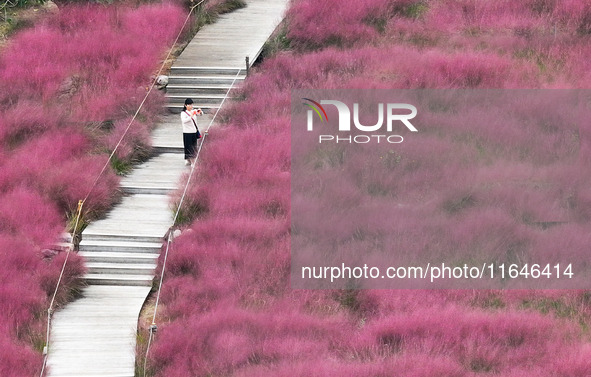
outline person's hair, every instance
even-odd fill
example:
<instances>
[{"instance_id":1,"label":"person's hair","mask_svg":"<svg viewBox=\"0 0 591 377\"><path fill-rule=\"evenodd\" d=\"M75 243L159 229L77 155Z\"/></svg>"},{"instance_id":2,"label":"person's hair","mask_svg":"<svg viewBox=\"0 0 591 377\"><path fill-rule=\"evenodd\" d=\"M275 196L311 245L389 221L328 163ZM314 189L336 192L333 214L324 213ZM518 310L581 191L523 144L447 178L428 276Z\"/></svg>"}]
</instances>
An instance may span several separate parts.
<instances>
[{"instance_id":1,"label":"person's hair","mask_svg":"<svg viewBox=\"0 0 591 377\"><path fill-rule=\"evenodd\" d=\"M187 110L187 107L185 107L189 104L193 104L193 100L191 98L187 98L184 102L183 111Z\"/></svg>"}]
</instances>

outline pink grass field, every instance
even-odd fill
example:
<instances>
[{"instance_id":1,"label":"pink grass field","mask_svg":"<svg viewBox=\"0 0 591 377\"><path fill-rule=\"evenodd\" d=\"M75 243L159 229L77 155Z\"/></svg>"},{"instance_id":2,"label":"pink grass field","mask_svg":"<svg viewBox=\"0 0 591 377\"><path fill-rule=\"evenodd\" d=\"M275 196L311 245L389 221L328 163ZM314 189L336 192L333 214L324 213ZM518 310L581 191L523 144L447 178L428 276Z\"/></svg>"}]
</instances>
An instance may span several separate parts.
<instances>
[{"instance_id":1,"label":"pink grass field","mask_svg":"<svg viewBox=\"0 0 591 377\"><path fill-rule=\"evenodd\" d=\"M74 212L78 202L91 192L84 207L87 220L109 208L118 195L116 190L118 178L110 167L90 192L92 185L150 85L150 76L156 73L160 61L178 33L184 18L184 11L177 6L154 4L137 7L87 5L66 7L33 28L20 31L0 53L0 265L0 349L0 375L4 377L38 376L42 363L41 351L44 345L48 307L66 254L46 252L65 229L66 217ZM136 122L116 155L120 160L130 163L149 147L148 131L162 108L163 95L156 93L150 96L141 114L141 121ZM76 279L85 271L81 258L71 254L57 298L57 304L64 304L81 284ZM150 30L149 43L145 43L146 30Z\"/></svg>"},{"instance_id":2,"label":"pink grass field","mask_svg":"<svg viewBox=\"0 0 591 377\"><path fill-rule=\"evenodd\" d=\"M262 62L240 93L246 100L236 101L224 115L228 124L209 135L198 169L197 181L190 191L190 202L200 209L195 220L175 243L168 260L162 293L159 330L148 360L148 375L167 377L194 376L411 376L591 376L591 346L589 339L591 304L589 291L577 290L335 290L313 291L290 289L291 204L290 199L290 124L291 90L305 88L589 88L590 82L591 3L571 0L482 1L462 0L404 1L358 0L293 1L287 17L285 33L291 47ZM416 238L398 238L396 247L420 251L435 245L475 247L498 251L525 244L551 252L559 250L589 251L589 231L589 129L579 129L579 151L551 130L533 141L525 131L501 127L494 132L469 127L469 121L453 129L449 124L422 136L419 149L401 147L394 156L385 155L384 167L396 169L397 179L391 179L384 169L366 170L362 161L346 161L346 167L358 184L332 185L331 203L371 200L367 185L395 190L395 196L413 204L413 209L399 212ZM553 216L541 207L547 193L532 189L527 196L510 184L484 192L487 182L520 180L534 169L556 180L573 205L569 224L543 231L528 224L529 219ZM488 160L489 168L479 174L463 167L470 158ZM439 217L458 224L450 234L432 233ZM340 229L346 238L354 229L351 219L321 225ZM472 208L454 208L469 193L477 198ZM438 171L437 158L449 161L449 171ZM428 204L424 199L425 193L435 196ZM497 244L505 236L508 243Z\"/></svg>"}]
</instances>

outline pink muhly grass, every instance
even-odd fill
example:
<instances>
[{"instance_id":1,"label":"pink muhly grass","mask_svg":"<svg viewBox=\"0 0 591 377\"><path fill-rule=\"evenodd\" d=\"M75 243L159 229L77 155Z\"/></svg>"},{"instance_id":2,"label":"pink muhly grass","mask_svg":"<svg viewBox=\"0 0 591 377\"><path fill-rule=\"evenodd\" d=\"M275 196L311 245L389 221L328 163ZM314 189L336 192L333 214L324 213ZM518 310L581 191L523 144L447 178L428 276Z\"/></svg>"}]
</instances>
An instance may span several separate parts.
<instances>
[{"instance_id":1,"label":"pink muhly grass","mask_svg":"<svg viewBox=\"0 0 591 377\"><path fill-rule=\"evenodd\" d=\"M382 0L367 0L354 2L350 4L331 0L320 4L312 1L303 1L295 2L288 12L287 17L290 23L290 28L288 35L293 44L301 48L312 48L329 45L346 46L358 42L370 42L379 35L388 19L397 15L404 14L407 8L420 3L412 0L400 0L387 2Z\"/></svg>"},{"instance_id":2,"label":"pink muhly grass","mask_svg":"<svg viewBox=\"0 0 591 377\"><path fill-rule=\"evenodd\" d=\"M429 308L442 310L448 307L451 301L459 302L470 298L472 293L460 290L451 291L443 290L371 290L361 290L356 293L355 299L359 306L359 311L369 318L375 318L392 313L406 314L410 316L414 313L417 313Z\"/></svg>"},{"instance_id":3,"label":"pink muhly grass","mask_svg":"<svg viewBox=\"0 0 591 377\"><path fill-rule=\"evenodd\" d=\"M289 242L304 246L307 240L297 234L304 231L321 238L330 233L352 254L367 249L380 231L383 250L394 250L397 258L457 256L459 252L504 260L532 250L549 261L566 248L574 259L583 255L588 238L583 230L589 218L585 187L589 176L575 164L586 162L585 130L568 129L586 116L576 109L559 116L549 110L552 98L513 104L510 111L524 118L503 118L492 124L479 124L493 104L501 109L504 101L483 101L485 105L438 118L438 114L421 115L432 127L396 148L365 148L360 156L336 146L328 153L347 155L338 163L303 145L289 146L290 90L305 88L507 88L579 86L576 77L587 77L584 42L568 35L582 23L560 21L556 37L551 33L559 6L552 1L500 2L445 1L430 2L414 17L407 17L415 2L385 2L376 0L325 9L310 1L295 2L289 15L293 51L281 53L255 69L240 92L248 100L235 102L225 114L227 125L211 137L188 198L207 207L175 242L175 251L170 257L163 298L170 324L161 331L150 361L160 376L174 377L190 374L225 374L239 376L367 376L401 374L408 376L470 376L486 372L512 376L588 375L587 350L575 322L587 323L588 297L579 291L324 291L311 293L289 290ZM326 179L323 186L315 185L315 175L292 183L311 194L310 198L295 192L289 204L290 153L308 153ZM327 216L288 226L292 211L311 215L320 211ZM388 11L384 19L372 20L376 9ZM355 207L357 218L342 216L348 207ZM346 181L336 180L338 168L346 173ZM545 228L554 219L571 221ZM575 133L582 141L580 148L572 140ZM383 208L381 215L372 217L374 208ZM316 261L313 249L305 261ZM314 320L302 321L302 312ZM372 262L375 255L362 255ZM348 336L335 336L333 330Z\"/></svg>"},{"instance_id":4,"label":"pink muhly grass","mask_svg":"<svg viewBox=\"0 0 591 377\"><path fill-rule=\"evenodd\" d=\"M221 216L209 218L201 221L200 227L187 232L178 241L178 250L173 258L186 258L193 259L197 265L204 264L211 266L215 265L240 267L249 258L254 256L248 253L272 253L273 247L283 242L283 238L289 229L289 224L283 219L279 219L260 217L251 217L243 215L228 217ZM223 240L227 240L222 247L220 244ZM281 249L282 253L286 251Z\"/></svg>"},{"instance_id":5,"label":"pink muhly grass","mask_svg":"<svg viewBox=\"0 0 591 377\"><path fill-rule=\"evenodd\" d=\"M588 251L588 244L590 237L585 231L586 226L564 222L559 222L555 223L549 222L549 229L538 235L534 240L533 247L537 255L548 260L553 265L558 262L562 262L566 266L565 260L572 264L573 268L578 270L585 262Z\"/></svg>"},{"instance_id":6,"label":"pink muhly grass","mask_svg":"<svg viewBox=\"0 0 591 377\"><path fill-rule=\"evenodd\" d=\"M77 294L84 284L80 278L86 271L83 258L75 253L70 253L59 288L56 295L55 303L56 307L65 304L73 299L73 295ZM45 264L39 276L39 282L48 297L52 297L56 288L64 261L67 253L61 252L50 261Z\"/></svg>"},{"instance_id":7,"label":"pink muhly grass","mask_svg":"<svg viewBox=\"0 0 591 377\"><path fill-rule=\"evenodd\" d=\"M1 333L7 336L5 341L12 341L13 346L22 349L0 362L0 369L12 364L11 360L18 361L23 352L33 352L29 347L33 345L38 346L44 330L44 321L39 321L47 309L55 288L65 256L65 252L60 254L52 260L44 260L39 250L39 246L28 244L22 241L22 236L18 238L2 236L0 240L1 251L0 258L3 268L0 272L0 279L4 282L0 290L0 305L2 328ZM79 276L83 273L82 259L73 253L64 275L61 287L56 298L55 305L60 305L71 299L72 290L80 284ZM23 365L19 368L15 369L17 374L26 370L27 366ZM28 365L36 370L41 364ZM13 375L7 372L2 375Z\"/></svg>"},{"instance_id":8,"label":"pink muhly grass","mask_svg":"<svg viewBox=\"0 0 591 377\"><path fill-rule=\"evenodd\" d=\"M37 279L24 278L27 276L35 276L42 271L42 261L39 253L35 253L31 247L23 246L15 239L10 239L4 238L0 240L3 252L0 257L6 270L1 273L2 279L5 283L0 290L2 311L2 322L7 324L13 337L17 333L19 328L23 328L29 325L43 310L46 303L44 295L39 286Z\"/></svg>"},{"instance_id":9,"label":"pink muhly grass","mask_svg":"<svg viewBox=\"0 0 591 377\"><path fill-rule=\"evenodd\" d=\"M38 69L42 73L50 67L56 67L62 71L52 77L39 79L40 85L50 85L49 96L55 96L58 88L67 77L76 77L80 85L74 92L75 102L80 103L74 110L74 119L91 120L105 120L127 107L134 110L145 92L139 97L130 94L140 86L145 88L148 84L150 75L156 67L155 61L159 58L165 44L170 42L180 27L181 11L178 7L150 5L134 11L125 9L117 10L110 8L104 9L91 6L65 8L57 17L50 20L38 30L24 32L19 35L19 46L22 50L16 49L16 43L5 56L12 60L4 62L5 69L0 71L0 75L10 80L14 85L9 89L20 96L23 87L28 88L31 73L22 71ZM150 23L151 44L141 46L135 43L139 34L144 35L146 22ZM64 50L59 54L55 54L55 45L62 45ZM37 32L48 33L47 38L39 38ZM22 51L37 51L37 53L20 55ZM84 25L79 24L78 19L86 20ZM45 59L43 53L52 58ZM55 63L48 66L47 61ZM156 13L160 15L154 19Z\"/></svg>"},{"instance_id":10,"label":"pink muhly grass","mask_svg":"<svg viewBox=\"0 0 591 377\"><path fill-rule=\"evenodd\" d=\"M111 133L104 140L106 150L112 151L117 147L115 155L118 158L125 161L131 161L144 158L148 155L151 148L151 142L149 130L145 124L137 120L133 120L130 127L131 118L126 118L115 122Z\"/></svg>"},{"instance_id":11,"label":"pink muhly grass","mask_svg":"<svg viewBox=\"0 0 591 377\"><path fill-rule=\"evenodd\" d=\"M217 308L226 307L233 304L235 299L233 294L239 283L239 281L229 273L228 269L218 268L212 268L209 266L196 278L190 275L176 276L171 276L167 279L162 291L162 303L165 308L167 316L173 320L186 317L188 313L204 313L209 312Z\"/></svg>"},{"instance_id":12,"label":"pink muhly grass","mask_svg":"<svg viewBox=\"0 0 591 377\"><path fill-rule=\"evenodd\" d=\"M557 19L574 29L578 34L585 35L591 33L591 5L587 2L580 2L572 0L566 0L555 4L554 14ZM545 2L548 3L551 10L551 2Z\"/></svg>"},{"instance_id":13,"label":"pink muhly grass","mask_svg":"<svg viewBox=\"0 0 591 377\"><path fill-rule=\"evenodd\" d=\"M258 91L264 88L263 92L269 91L269 85L279 88L333 88L338 87L383 88L512 88L538 85L537 73L533 67L527 64L517 63L509 58L486 52L477 53L473 52L449 53L434 49L421 52L407 46L393 46L391 47L364 47L348 50L335 50L330 48L300 56L281 55L272 61L264 64L267 74L259 79L256 75L245 89L246 93ZM237 124L244 123L243 118L252 119L252 114L261 114L261 110L250 101L246 105L249 111L240 112L232 111ZM277 94L268 98L277 101Z\"/></svg>"},{"instance_id":14,"label":"pink muhly grass","mask_svg":"<svg viewBox=\"0 0 591 377\"><path fill-rule=\"evenodd\" d=\"M553 365L549 368L551 372L557 375L583 376L588 375L591 370L591 360L590 362L591 349L588 344L586 344L577 349L572 349L570 353L565 355L561 355L557 358L554 358Z\"/></svg>"},{"instance_id":15,"label":"pink muhly grass","mask_svg":"<svg viewBox=\"0 0 591 377\"><path fill-rule=\"evenodd\" d=\"M255 185L262 185L267 177L272 176L289 169L289 141L284 134L270 134L262 130L246 130L242 131L226 131L225 137L214 145L209 146L210 153L204 156L204 162L209 168L205 171L209 177L216 178L226 177L231 174L232 179L239 179L243 176L247 176L254 180ZM231 145L235 146L229 149Z\"/></svg>"},{"instance_id":16,"label":"pink muhly grass","mask_svg":"<svg viewBox=\"0 0 591 377\"><path fill-rule=\"evenodd\" d=\"M252 79L247 82L244 89L246 96L250 93L268 93L268 98L256 96L252 100L263 104L265 99L273 101L289 101L289 97L282 90L297 88L322 88L338 87L343 80L362 72L367 61L367 54L354 53L358 50L340 50L333 48L328 48L323 50L301 55L290 53L281 54L271 60L263 62L264 75L253 75ZM237 118L232 117L234 123L240 126L240 114L247 115L251 112L240 112L235 115ZM247 101L239 106L247 106L252 101Z\"/></svg>"},{"instance_id":17,"label":"pink muhly grass","mask_svg":"<svg viewBox=\"0 0 591 377\"><path fill-rule=\"evenodd\" d=\"M260 283L266 282L270 286L281 284L280 278L286 271L288 267L289 250L285 237L288 227L285 222L270 218L251 218L244 216L239 218L234 216L230 218L226 217L207 218L201 221L198 229L187 231L175 242L174 250L170 253L167 274L174 276L190 275L203 281L208 281L215 284L228 284L226 290L237 284L237 279L252 280L259 276ZM260 273L262 267L256 264L262 260L267 260L267 277ZM220 244L221 240L225 240L222 247ZM275 276L275 271L281 275Z\"/></svg>"},{"instance_id":18,"label":"pink muhly grass","mask_svg":"<svg viewBox=\"0 0 591 377\"><path fill-rule=\"evenodd\" d=\"M387 360L380 362L367 362L363 360L339 360L323 358L312 358L306 361L288 361L278 364L254 366L234 375L241 377L253 377L262 375L274 377L302 376L321 377L369 377L379 375L390 375L394 373L402 373L406 376L415 377L445 376L454 377L461 377L467 375L457 363L444 357L417 355L402 355L394 360Z\"/></svg>"},{"instance_id":19,"label":"pink muhly grass","mask_svg":"<svg viewBox=\"0 0 591 377\"><path fill-rule=\"evenodd\" d=\"M17 343L3 334L0 337L0 346L3 351L0 355L0 375L7 377L20 377L24 376L37 375L40 373L42 361L42 356L25 345Z\"/></svg>"},{"instance_id":20,"label":"pink muhly grass","mask_svg":"<svg viewBox=\"0 0 591 377\"><path fill-rule=\"evenodd\" d=\"M464 30L471 27L483 32L497 31L501 32L513 29L525 29L532 26L547 23L547 17L542 14L544 1L526 1L517 3L509 1L487 2L474 3L469 1L452 1L440 1L430 4L429 10L425 15L426 22L431 25L441 28L445 27L447 31L451 31L459 29Z\"/></svg>"},{"instance_id":21,"label":"pink muhly grass","mask_svg":"<svg viewBox=\"0 0 591 377\"><path fill-rule=\"evenodd\" d=\"M318 46L327 43L341 44L354 42L360 39L369 39L377 35L376 30L369 25L363 24L362 20L373 10L377 12L379 4L383 1L369 1L357 2L353 7L331 1L320 4L307 1L302 1L294 4L290 9L289 16L291 24L289 38L303 46L307 45Z\"/></svg>"},{"instance_id":22,"label":"pink muhly grass","mask_svg":"<svg viewBox=\"0 0 591 377\"><path fill-rule=\"evenodd\" d=\"M250 186L231 185L232 179L221 182L217 181L210 183L203 183L204 189L195 192L195 200L199 200L199 195L203 196L207 195L210 210L216 213L227 216L246 213L256 216L271 217L283 216L289 213L290 205L289 193L285 189L289 187L289 173L283 173L269 172L260 177L259 185L254 187Z\"/></svg>"},{"instance_id":23,"label":"pink muhly grass","mask_svg":"<svg viewBox=\"0 0 591 377\"><path fill-rule=\"evenodd\" d=\"M15 148L27 143L30 139L38 137L49 131L55 130L59 125L60 121L60 117L59 113L51 113L47 114L46 110L38 107L37 103L30 101L22 101L16 105L9 109L3 112L2 121L0 132L0 141L5 148Z\"/></svg>"},{"instance_id":24,"label":"pink muhly grass","mask_svg":"<svg viewBox=\"0 0 591 377\"><path fill-rule=\"evenodd\" d=\"M81 156L69 159L60 159L59 150L52 149L50 139L41 139L36 143L31 147L21 150L10 159L0 174L0 181L8 187L22 185L35 188L42 195L57 205L63 215L75 209L78 201L85 198L87 194L106 161L106 157L92 156ZM86 204L85 209L92 212L106 209L112 202L115 194L112 189L118 179L108 170L98 182ZM68 148L63 148L65 156L72 155L68 153ZM44 147L48 147L53 150L45 154ZM35 144L40 147L35 149ZM59 146L59 137L57 141Z\"/></svg>"},{"instance_id":25,"label":"pink muhly grass","mask_svg":"<svg viewBox=\"0 0 591 377\"><path fill-rule=\"evenodd\" d=\"M0 232L15 237L19 237L30 242L37 247L42 247L54 242L62 228L59 225L61 218L60 214L56 211L55 207L46 202L43 198L36 193L23 188L18 188L4 195L0 196Z\"/></svg>"},{"instance_id":26,"label":"pink muhly grass","mask_svg":"<svg viewBox=\"0 0 591 377\"><path fill-rule=\"evenodd\" d=\"M377 49L366 51L369 57L365 72L372 78L372 71L376 72L377 77L393 77L389 84L399 88L510 88L533 84L537 81L532 68L522 65L517 65L508 58L499 56L495 54L468 52L450 54L435 49L419 52L407 47L392 47L388 49ZM388 63L384 63L386 56L395 57L387 59Z\"/></svg>"},{"instance_id":27,"label":"pink muhly grass","mask_svg":"<svg viewBox=\"0 0 591 377\"><path fill-rule=\"evenodd\" d=\"M116 10L112 8L105 9L92 6L78 7L66 7L58 16L51 18L34 30L21 32L17 37L19 42L9 47L0 66L0 76L11 82L6 100L9 105L6 110L5 125L0 133L0 137L14 147L22 144L28 137L53 130L62 129L64 124L75 126L82 132L94 132L91 128L84 130L85 123L98 122L115 119L117 125L124 121L135 109L145 94L147 85L165 44L170 43L180 27L181 9L168 5L149 5L136 10L121 8ZM84 197L100 167L92 161L61 163L62 159L75 157L64 154L53 161L53 166L61 166L61 173L54 168L50 174L43 170L44 177L37 175L30 178L44 182L39 189L52 199L57 201L62 208L69 207ZM136 144L146 145L146 127L136 122L135 128L126 139L118 156L127 159L134 159ZM105 194L105 189L113 184L112 176L100 183L88 207L92 210L103 209L111 203L112 194ZM44 105L42 110L35 103L28 107L20 104L13 106L15 100L26 94L28 90L43 93ZM70 77L73 85L66 105L57 97L59 87ZM154 95L148 102L145 118L154 121L154 115L150 115L162 101L162 95ZM140 47L136 42L138 33L144 35L146 23L151 25L151 44ZM82 163L87 166L81 178L84 184L70 184L68 175L75 175ZM117 130L113 133L106 133L104 141L98 141L113 147L120 135ZM73 143L80 145L80 132L73 132ZM63 46L59 54L55 53L55 45ZM88 147L76 151L81 154L87 153ZM51 67L55 68L51 75L45 74ZM67 140L64 146L70 150ZM53 176L56 181L49 183ZM33 152L41 152L34 147Z\"/></svg>"},{"instance_id":28,"label":"pink muhly grass","mask_svg":"<svg viewBox=\"0 0 591 377\"><path fill-rule=\"evenodd\" d=\"M143 97L151 74L165 44L170 42L180 26L180 9L172 6L149 5L133 11L129 9L98 9L92 6L80 7L68 7L36 30L26 31L17 36L19 43L10 46L0 67L0 76L11 82L9 93L15 93L6 99L11 102L31 90L38 92L45 88L45 105L43 111L33 104L28 108L22 105L10 106L6 109L5 125L0 136L14 147L23 143L27 137L60 128L74 120L84 133L82 122L94 122L112 119L124 119L126 113L133 112ZM87 160L85 172L82 176L85 184L70 185L68 175L77 173L81 162L68 162L69 167L59 162L72 157L64 154L53 162L53 166L62 165L62 171L49 174L44 170L45 177L30 177L45 183L55 176L56 182L42 184L40 189L63 207L69 206L83 198L99 169L92 168L93 163ZM142 132L131 132L121 150L120 157L131 158L136 144L147 144L145 126L135 124ZM57 90L67 77L73 77L75 85L72 89L73 97L68 102L78 106L64 106L56 100ZM152 43L141 47L135 42L137 33L144 34L146 22L150 22L152 33ZM106 208L97 204L107 199L106 206L112 201L104 193L105 188L113 183L113 178L109 178L97 190L96 203L88 206ZM50 76L41 76L31 79L31 75L42 74L49 66L61 70ZM153 112L161 97L156 96L148 102L148 108ZM115 145L108 138L119 138L116 132L106 136L106 144ZM64 51L55 54L55 45L63 46ZM79 133L74 131L74 144L79 143ZM159 13L156 23L149 20ZM79 149L77 153L86 153L87 149ZM52 105L61 111L55 112L51 110ZM38 33L44 34L47 38L39 38ZM36 50L35 54L21 52ZM31 88L30 82L39 84ZM55 63L47 66L47 60ZM82 25L80 19L86 20Z\"/></svg>"},{"instance_id":29,"label":"pink muhly grass","mask_svg":"<svg viewBox=\"0 0 591 377\"><path fill-rule=\"evenodd\" d=\"M40 98L45 101L50 99L58 88L61 81L65 76L64 67L55 59L59 59L63 56L55 53L55 40L61 38L59 31L50 29L42 26L37 29L37 33L29 32L21 33L18 37L18 43L14 42L10 45L0 59L0 78L12 84L6 87L5 95L12 95L13 99ZM54 64L46 64L50 61ZM34 48L35 54L31 53Z\"/></svg>"},{"instance_id":30,"label":"pink muhly grass","mask_svg":"<svg viewBox=\"0 0 591 377\"><path fill-rule=\"evenodd\" d=\"M165 338L158 342L153 350L154 366L158 368L163 375L176 376L190 371L186 368L193 368L192 373L224 373L235 372L250 365L265 364L276 360L301 358L306 359L320 352L324 353L330 343L342 343L342 335L338 331L339 325L337 321L330 322L320 321L316 318L293 312L284 313L281 308L264 313L249 312L235 307L228 307L222 310L215 310L210 313L189 317L181 323L169 325L164 334ZM201 337L180 337L176 335L180 332L200 333ZM178 352L179 349L192 351L186 352ZM182 359L183 363L175 362Z\"/></svg>"},{"instance_id":31,"label":"pink muhly grass","mask_svg":"<svg viewBox=\"0 0 591 377\"><path fill-rule=\"evenodd\" d=\"M574 328L564 327L557 328L551 319L535 313L518 313L514 312L498 313L470 312L463 309L437 310L437 316L427 308L419 315L411 317L398 315L384 317L372 322L361 332L358 346L368 347L376 352L415 352L431 354L446 354L451 356L468 370L479 372L486 370L506 373L523 366L530 362L541 363L551 367L553 355L567 354L563 347L569 348Z\"/></svg>"}]
</instances>

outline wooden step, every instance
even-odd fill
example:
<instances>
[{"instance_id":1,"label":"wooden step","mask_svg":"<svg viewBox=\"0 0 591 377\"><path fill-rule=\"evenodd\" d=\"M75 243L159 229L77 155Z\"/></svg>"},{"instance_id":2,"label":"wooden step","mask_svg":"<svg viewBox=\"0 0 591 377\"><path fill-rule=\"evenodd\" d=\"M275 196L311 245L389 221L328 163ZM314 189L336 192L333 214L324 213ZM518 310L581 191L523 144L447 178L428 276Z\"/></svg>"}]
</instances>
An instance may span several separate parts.
<instances>
[{"instance_id":1,"label":"wooden step","mask_svg":"<svg viewBox=\"0 0 591 377\"><path fill-rule=\"evenodd\" d=\"M152 286L153 276L147 275L140 275L118 274L100 274L86 273L83 278L87 284L92 285L103 285L126 286Z\"/></svg>"},{"instance_id":2,"label":"wooden step","mask_svg":"<svg viewBox=\"0 0 591 377\"><path fill-rule=\"evenodd\" d=\"M108 241L104 240L93 240L83 239L80 244L80 252L113 252L136 253L159 253L163 243L161 242L138 242L130 241L112 240Z\"/></svg>"},{"instance_id":3,"label":"wooden step","mask_svg":"<svg viewBox=\"0 0 591 377\"><path fill-rule=\"evenodd\" d=\"M83 257L87 263L121 263L138 264L157 263L160 254L136 253L110 252L98 252L94 251L92 252L79 252L79 255Z\"/></svg>"},{"instance_id":4,"label":"wooden step","mask_svg":"<svg viewBox=\"0 0 591 377\"><path fill-rule=\"evenodd\" d=\"M232 86L230 85L221 84L217 85L205 85L201 86L181 85L167 85L166 90L167 95L171 96L177 94L190 93L195 96L204 95L226 95L226 93L231 93L232 88L237 88L237 85Z\"/></svg>"},{"instance_id":5,"label":"wooden step","mask_svg":"<svg viewBox=\"0 0 591 377\"><path fill-rule=\"evenodd\" d=\"M118 263L95 262L91 262L86 264L89 274L112 274L114 275L118 274L139 275L148 275L153 276L157 265L153 263L147 264L140 264Z\"/></svg>"},{"instance_id":6,"label":"wooden step","mask_svg":"<svg viewBox=\"0 0 591 377\"><path fill-rule=\"evenodd\" d=\"M246 71L245 67L235 68L237 67L202 67L180 66L172 66L170 72L170 76L183 75L201 76L216 75L230 75L234 76L238 74L244 76L246 75Z\"/></svg>"},{"instance_id":7,"label":"wooden step","mask_svg":"<svg viewBox=\"0 0 591 377\"><path fill-rule=\"evenodd\" d=\"M230 85L236 85L241 83L245 80L246 76L242 75L238 76L214 75L208 76L196 76L184 75L182 76L169 76L169 85L197 86L217 84Z\"/></svg>"},{"instance_id":8,"label":"wooden step","mask_svg":"<svg viewBox=\"0 0 591 377\"><path fill-rule=\"evenodd\" d=\"M145 236L129 234L127 235L105 234L98 234L88 233L85 231L82 236L82 241L112 241L135 242L142 242L155 243L164 242L166 238L158 236Z\"/></svg>"}]
</instances>

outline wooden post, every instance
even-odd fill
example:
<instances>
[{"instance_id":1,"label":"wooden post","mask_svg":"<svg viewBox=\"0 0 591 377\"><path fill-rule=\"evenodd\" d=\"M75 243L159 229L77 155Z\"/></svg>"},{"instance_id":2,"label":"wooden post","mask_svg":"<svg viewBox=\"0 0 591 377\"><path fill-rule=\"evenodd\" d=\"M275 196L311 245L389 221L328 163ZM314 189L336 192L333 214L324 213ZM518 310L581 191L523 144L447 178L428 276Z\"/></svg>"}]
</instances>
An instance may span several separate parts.
<instances>
[{"instance_id":1,"label":"wooden post","mask_svg":"<svg viewBox=\"0 0 591 377\"><path fill-rule=\"evenodd\" d=\"M246 64L246 76L248 76L249 72L250 61L249 56L246 56L245 60Z\"/></svg>"}]
</instances>

